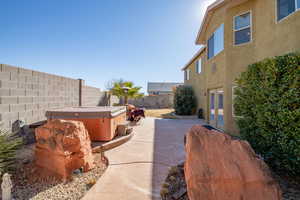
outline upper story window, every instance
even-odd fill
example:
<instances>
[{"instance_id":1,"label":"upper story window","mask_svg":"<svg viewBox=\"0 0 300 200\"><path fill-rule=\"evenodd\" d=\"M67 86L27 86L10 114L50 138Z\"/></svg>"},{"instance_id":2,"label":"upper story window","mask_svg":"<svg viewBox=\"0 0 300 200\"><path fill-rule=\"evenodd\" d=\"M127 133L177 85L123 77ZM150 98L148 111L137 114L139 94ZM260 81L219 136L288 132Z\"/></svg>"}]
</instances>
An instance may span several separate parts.
<instances>
[{"instance_id":1,"label":"upper story window","mask_svg":"<svg viewBox=\"0 0 300 200\"><path fill-rule=\"evenodd\" d=\"M202 70L202 66L201 57L200 59L196 61L195 65L196 73L200 74Z\"/></svg>"},{"instance_id":2,"label":"upper story window","mask_svg":"<svg viewBox=\"0 0 300 200\"><path fill-rule=\"evenodd\" d=\"M215 56L221 52L224 48L224 24L222 24L212 35L208 40L207 44L208 48L208 59L209 59Z\"/></svg>"},{"instance_id":3,"label":"upper story window","mask_svg":"<svg viewBox=\"0 0 300 200\"><path fill-rule=\"evenodd\" d=\"M286 17L292 13L300 9L300 0L277 0L277 19L278 21Z\"/></svg>"},{"instance_id":4,"label":"upper story window","mask_svg":"<svg viewBox=\"0 0 300 200\"><path fill-rule=\"evenodd\" d=\"M248 12L247 13L237 16L234 17L234 44L237 45L243 44L251 41L251 14L252 13Z\"/></svg>"},{"instance_id":5,"label":"upper story window","mask_svg":"<svg viewBox=\"0 0 300 200\"><path fill-rule=\"evenodd\" d=\"M189 80L190 78L190 69L186 69L184 72L185 80Z\"/></svg>"}]
</instances>

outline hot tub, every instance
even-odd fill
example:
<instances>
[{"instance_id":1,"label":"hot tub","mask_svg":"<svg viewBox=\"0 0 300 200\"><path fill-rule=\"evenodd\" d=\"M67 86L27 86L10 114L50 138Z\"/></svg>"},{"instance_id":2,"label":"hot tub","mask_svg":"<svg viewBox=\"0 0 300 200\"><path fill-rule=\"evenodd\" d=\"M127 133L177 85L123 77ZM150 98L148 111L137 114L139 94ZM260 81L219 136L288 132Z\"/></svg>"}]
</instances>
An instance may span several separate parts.
<instances>
[{"instance_id":1,"label":"hot tub","mask_svg":"<svg viewBox=\"0 0 300 200\"><path fill-rule=\"evenodd\" d=\"M116 107L112 107L108 106L106 107L74 107L58 109L50 110L46 111L46 116L48 120L55 119L60 119L81 121L83 122L90 135L90 139L93 141L108 141L112 140L115 136L117 127L119 124L123 124L126 120L126 108L122 106Z\"/></svg>"}]
</instances>

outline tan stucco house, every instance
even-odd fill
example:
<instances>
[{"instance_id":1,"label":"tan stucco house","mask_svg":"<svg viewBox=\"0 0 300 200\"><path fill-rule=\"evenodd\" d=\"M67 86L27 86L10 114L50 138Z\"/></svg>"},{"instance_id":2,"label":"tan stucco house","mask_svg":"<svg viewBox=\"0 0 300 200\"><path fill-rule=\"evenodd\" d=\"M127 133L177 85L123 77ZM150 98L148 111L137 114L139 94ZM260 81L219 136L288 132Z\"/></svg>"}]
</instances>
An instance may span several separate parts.
<instances>
[{"instance_id":1,"label":"tan stucco house","mask_svg":"<svg viewBox=\"0 0 300 200\"><path fill-rule=\"evenodd\" d=\"M185 81L185 85L190 85L194 88L198 101L198 108L204 109L204 116L206 121L213 126L233 134L239 133L235 123L235 117L233 106L234 96L235 80L242 72L246 70L248 65L266 58L300 50L300 0L218 0L211 4L207 9L196 40L196 45L202 45L200 49L183 68Z\"/></svg>"}]
</instances>

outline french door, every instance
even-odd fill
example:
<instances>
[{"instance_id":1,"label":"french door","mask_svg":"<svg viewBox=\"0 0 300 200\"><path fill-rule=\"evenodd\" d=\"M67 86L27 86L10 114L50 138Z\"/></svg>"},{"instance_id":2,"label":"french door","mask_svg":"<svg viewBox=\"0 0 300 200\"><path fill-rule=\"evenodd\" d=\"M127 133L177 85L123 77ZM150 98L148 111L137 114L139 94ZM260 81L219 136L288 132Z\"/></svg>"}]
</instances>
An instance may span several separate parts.
<instances>
[{"instance_id":1,"label":"french door","mask_svg":"<svg viewBox=\"0 0 300 200\"><path fill-rule=\"evenodd\" d=\"M209 95L209 124L217 128L223 129L224 127L224 93L222 89L217 89L215 90L210 90Z\"/></svg>"}]
</instances>

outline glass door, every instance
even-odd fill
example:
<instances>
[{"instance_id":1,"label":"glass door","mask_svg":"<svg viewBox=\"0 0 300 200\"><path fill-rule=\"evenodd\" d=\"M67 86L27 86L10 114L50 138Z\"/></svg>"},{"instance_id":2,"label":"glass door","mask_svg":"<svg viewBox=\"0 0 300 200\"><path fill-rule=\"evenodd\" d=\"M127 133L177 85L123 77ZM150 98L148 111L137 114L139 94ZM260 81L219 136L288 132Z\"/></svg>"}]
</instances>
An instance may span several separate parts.
<instances>
[{"instance_id":1,"label":"glass door","mask_svg":"<svg viewBox=\"0 0 300 200\"><path fill-rule=\"evenodd\" d=\"M223 90L219 89L217 90L211 90L209 93L209 124L217 128L223 129L224 127L224 94Z\"/></svg>"},{"instance_id":2,"label":"glass door","mask_svg":"<svg viewBox=\"0 0 300 200\"><path fill-rule=\"evenodd\" d=\"M222 90L218 90L216 96L217 94L217 128L223 129L224 127L224 94Z\"/></svg>"},{"instance_id":3,"label":"glass door","mask_svg":"<svg viewBox=\"0 0 300 200\"><path fill-rule=\"evenodd\" d=\"M210 115L209 113L209 124L213 126L216 126L215 108L215 91L210 91L210 94L209 99L210 97L209 104L209 109L210 107L209 111Z\"/></svg>"}]
</instances>

